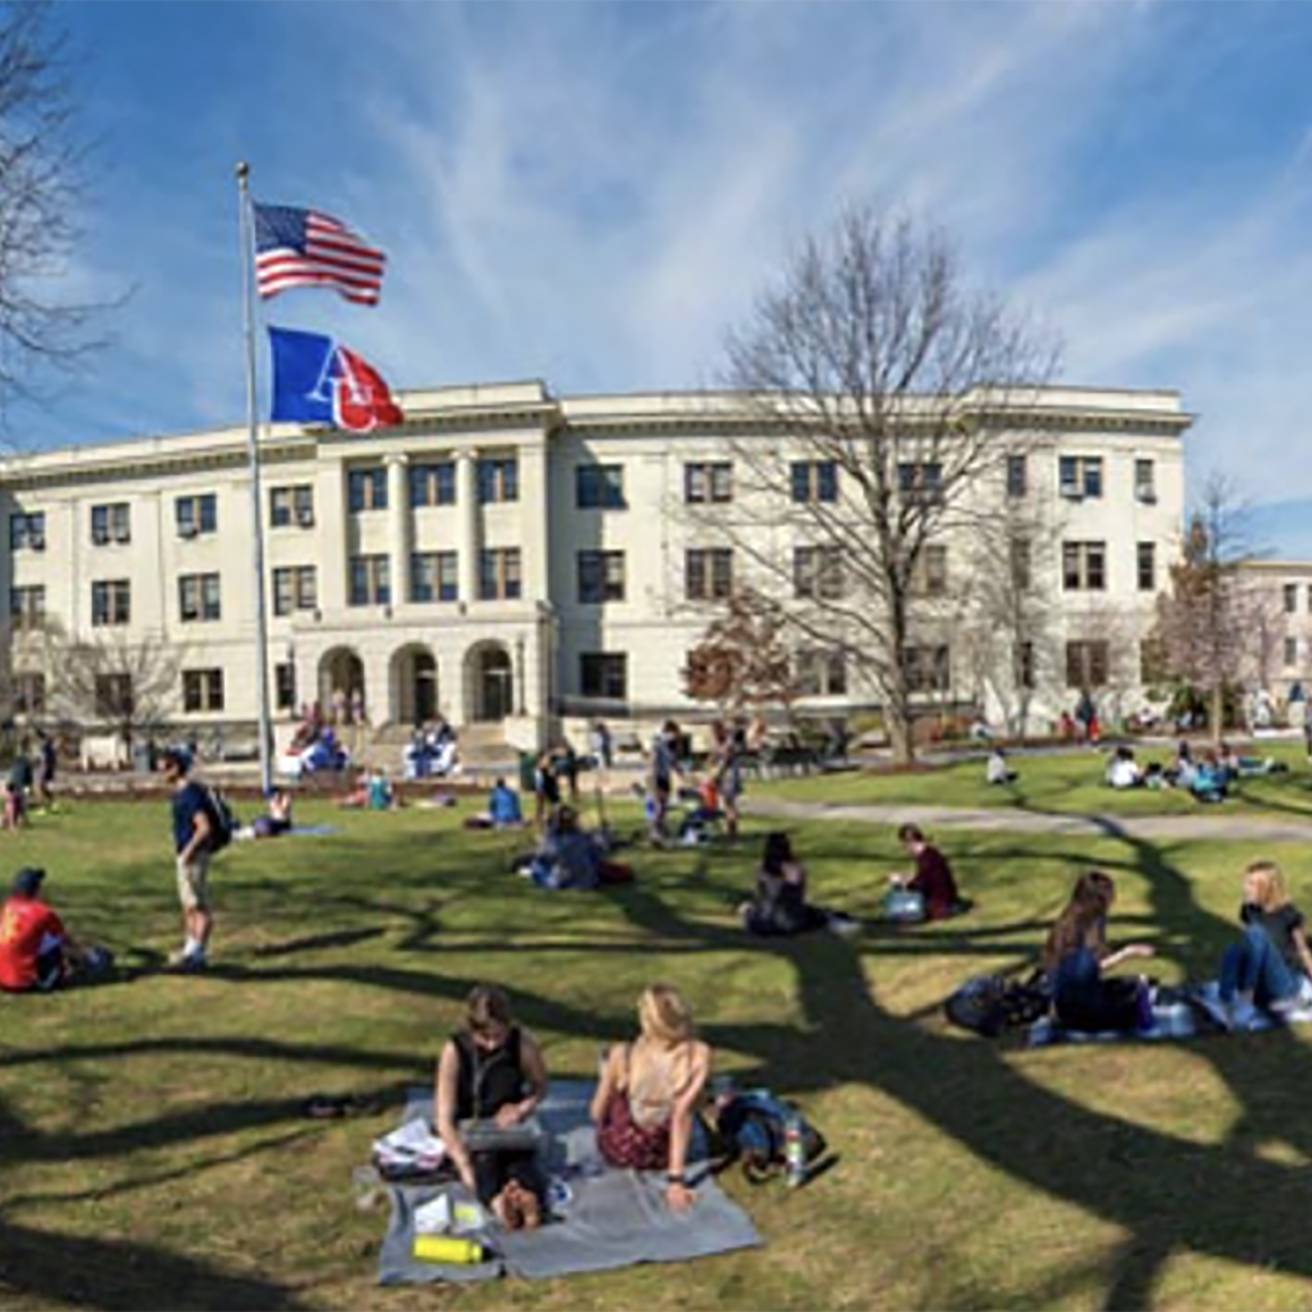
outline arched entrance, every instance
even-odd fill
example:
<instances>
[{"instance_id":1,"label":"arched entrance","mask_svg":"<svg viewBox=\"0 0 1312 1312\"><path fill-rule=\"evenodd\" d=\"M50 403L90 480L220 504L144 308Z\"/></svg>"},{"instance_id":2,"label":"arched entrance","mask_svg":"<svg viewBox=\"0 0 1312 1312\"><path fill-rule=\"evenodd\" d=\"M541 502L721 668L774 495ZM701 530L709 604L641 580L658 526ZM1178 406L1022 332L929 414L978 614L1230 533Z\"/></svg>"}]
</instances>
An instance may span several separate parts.
<instances>
[{"instance_id":1,"label":"arched entrance","mask_svg":"<svg viewBox=\"0 0 1312 1312\"><path fill-rule=\"evenodd\" d=\"M472 648L467 657L467 686L470 691L469 719L478 722L501 721L513 713L513 668L509 652L499 643L487 642Z\"/></svg>"},{"instance_id":2,"label":"arched entrance","mask_svg":"<svg viewBox=\"0 0 1312 1312\"><path fill-rule=\"evenodd\" d=\"M436 718L438 705L438 682L436 661L431 651L422 645L412 644L399 649L393 656L391 678L394 722L407 725L420 725Z\"/></svg>"},{"instance_id":3,"label":"arched entrance","mask_svg":"<svg viewBox=\"0 0 1312 1312\"><path fill-rule=\"evenodd\" d=\"M319 668L319 698L324 711L330 713L336 708L350 708L357 693L367 709L366 693L363 663L357 653L350 648L340 647L329 650L321 660Z\"/></svg>"}]
</instances>

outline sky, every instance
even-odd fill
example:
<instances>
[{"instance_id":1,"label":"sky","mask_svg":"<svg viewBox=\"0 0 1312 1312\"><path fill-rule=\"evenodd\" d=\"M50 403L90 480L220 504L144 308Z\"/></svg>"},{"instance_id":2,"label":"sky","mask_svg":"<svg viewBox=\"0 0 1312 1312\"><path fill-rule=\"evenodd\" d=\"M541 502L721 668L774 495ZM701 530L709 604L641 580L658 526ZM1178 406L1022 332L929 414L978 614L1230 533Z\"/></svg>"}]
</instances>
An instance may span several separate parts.
<instances>
[{"instance_id":1,"label":"sky","mask_svg":"<svg viewBox=\"0 0 1312 1312\"><path fill-rule=\"evenodd\" d=\"M1178 390L1197 423L1185 438L1190 496L1218 474L1250 508L1249 537L1276 557L1312 559L1312 440L1312 4L1114 0L658 3L405 3L383 0L145 3L67 0L55 7L76 52L76 101L95 145L81 243L63 281L69 295L126 302L106 319L112 342L38 403L8 406L8 441L23 450L244 423L246 404L236 161L248 160L256 200L320 208L351 223L389 254L381 306L353 307L326 292L289 292L265 306L267 322L333 334L368 358L397 389L540 378L558 395L662 391L715 385L724 366L724 338L805 235L824 233L845 205L868 206L944 228L958 244L967 281L998 291L1060 337L1065 384Z\"/></svg>"}]
</instances>

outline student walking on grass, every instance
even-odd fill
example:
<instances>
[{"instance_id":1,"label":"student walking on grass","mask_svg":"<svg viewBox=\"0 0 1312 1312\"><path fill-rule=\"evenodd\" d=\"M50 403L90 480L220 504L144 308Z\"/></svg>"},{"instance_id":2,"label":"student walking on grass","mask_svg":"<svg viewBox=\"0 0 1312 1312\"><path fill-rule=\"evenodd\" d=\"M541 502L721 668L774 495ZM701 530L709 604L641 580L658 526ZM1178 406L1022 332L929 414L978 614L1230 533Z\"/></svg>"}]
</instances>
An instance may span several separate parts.
<instances>
[{"instance_id":1,"label":"student walking on grass","mask_svg":"<svg viewBox=\"0 0 1312 1312\"><path fill-rule=\"evenodd\" d=\"M181 906L185 937L182 949L170 957L169 964L176 969L194 970L206 967L208 945L213 929L213 919L208 882L213 836L213 828L203 788L189 777L190 759L178 750L168 750L161 756L161 772L172 790L171 814L176 863L177 888Z\"/></svg>"}]
</instances>

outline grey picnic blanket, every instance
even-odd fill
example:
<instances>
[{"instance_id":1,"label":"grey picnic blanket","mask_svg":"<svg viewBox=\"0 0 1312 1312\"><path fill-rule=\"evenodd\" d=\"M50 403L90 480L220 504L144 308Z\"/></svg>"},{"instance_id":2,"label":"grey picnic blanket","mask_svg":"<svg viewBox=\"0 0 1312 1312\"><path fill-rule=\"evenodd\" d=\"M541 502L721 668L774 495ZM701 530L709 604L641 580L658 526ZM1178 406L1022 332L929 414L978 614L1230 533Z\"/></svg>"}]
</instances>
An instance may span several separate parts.
<instances>
[{"instance_id":1,"label":"grey picnic blanket","mask_svg":"<svg viewBox=\"0 0 1312 1312\"><path fill-rule=\"evenodd\" d=\"M1041 1018L1028 1027L1025 1045L1032 1047L1064 1042L1079 1043L1106 1043L1130 1040L1141 1041L1163 1041L1187 1039L1202 1034L1228 1032L1222 1011L1217 980L1173 992L1154 1004L1154 1026L1149 1030L1084 1032L1064 1029L1051 1015ZM1299 1007L1277 1014L1254 1006L1237 1018L1236 1031L1260 1031L1288 1024L1312 1023L1312 1002L1305 1001Z\"/></svg>"},{"instance_id":2,"label":"grey picnic blanket","mask_svg":"<svg viewBox=\"0 0 1312 1312\"><path fill-rule=\"evenodd\" d=\"M495 1252L493 1258L475 1266L442 1266L413 1259L414 1210L445 1190L458 1191L460 1185L390 1185L391 1215L380 1253L379 1284L481 1281L502 1274L541 1278L613 1269L639 1263L681 1261L756 1245L761 1241L748 1215L725 1195L709 1172L705 1134L699 1124L695 1126L688 1173L699 1197L689 1213L673 1214L664 1203L664 1176L611 1168L600 1159L587 1110L594 1084L581 1080L555 1080L537 1113L547 1136L542 1162L550 1180L551 1221L536 1231L505 1232L492 1228L477 1237ZM401 1120L432 1116L431 1090L412 1090Z\"/></svg>"}]
</instances>

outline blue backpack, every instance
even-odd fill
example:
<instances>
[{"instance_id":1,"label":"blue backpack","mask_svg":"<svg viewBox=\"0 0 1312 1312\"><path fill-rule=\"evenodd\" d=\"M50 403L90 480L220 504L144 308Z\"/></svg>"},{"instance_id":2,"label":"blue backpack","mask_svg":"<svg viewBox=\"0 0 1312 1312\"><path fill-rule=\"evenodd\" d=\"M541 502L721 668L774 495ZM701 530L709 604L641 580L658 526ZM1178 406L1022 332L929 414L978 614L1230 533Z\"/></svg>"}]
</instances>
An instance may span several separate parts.
<instances>
[{"instance_id":1,"label":"blue backpack","mask_svg":"<svg viewBox=\"0 0 1312 1312\"><path fill-rule=\"evenodd\" d=\"M744 1174L751 1183L760 1184L782 1173L785 1163L785 1125L794 1116L800 1121L806 1161L809 1165L826 1152L826 1142L818 1130L808 1122L794 1103L777 1097L766 1088L737 1091L720 1106L716 1120L716 1129L722 1146L730 1157L741 1161Z\"/></svg>"}]
</instances>

